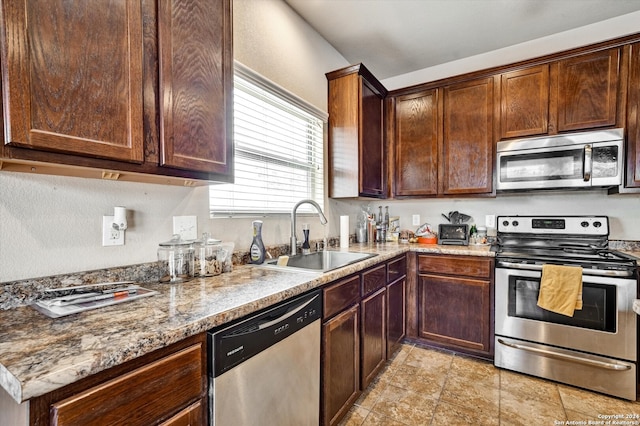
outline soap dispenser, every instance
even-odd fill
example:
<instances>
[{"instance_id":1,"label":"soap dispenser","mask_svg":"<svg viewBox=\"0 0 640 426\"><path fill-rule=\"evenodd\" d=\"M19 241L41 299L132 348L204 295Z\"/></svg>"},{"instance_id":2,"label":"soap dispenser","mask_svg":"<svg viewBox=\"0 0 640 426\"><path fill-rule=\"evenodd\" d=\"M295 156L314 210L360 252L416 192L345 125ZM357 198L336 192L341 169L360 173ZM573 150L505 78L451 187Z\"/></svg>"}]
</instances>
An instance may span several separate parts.
<instances>
[{"instance_id":1,"label":"soap dispenser","mask_svg":"<svg viewBox=\"0 0 640 426\"><path fill-rule=\"evenodd\" d=\"M309 232L309 225L307 224L303 224L302 227L303 232L304 236L304 241L302 245L302 254L305 255L310 253Z\"/></svg>"},{"instance_id":2,"label":"soap dispenser","mask_svg":"<svg viewBox=\"0 0 640 426\"><path fill-rule=\"evenodd\" d=\"M256 220L258 221L253 221L253 240L250 247L250 263L257 264L262 264L265 259L265 248L263 243L261 234L262 228L262 221Z\"/></svg>"}]
</instances>

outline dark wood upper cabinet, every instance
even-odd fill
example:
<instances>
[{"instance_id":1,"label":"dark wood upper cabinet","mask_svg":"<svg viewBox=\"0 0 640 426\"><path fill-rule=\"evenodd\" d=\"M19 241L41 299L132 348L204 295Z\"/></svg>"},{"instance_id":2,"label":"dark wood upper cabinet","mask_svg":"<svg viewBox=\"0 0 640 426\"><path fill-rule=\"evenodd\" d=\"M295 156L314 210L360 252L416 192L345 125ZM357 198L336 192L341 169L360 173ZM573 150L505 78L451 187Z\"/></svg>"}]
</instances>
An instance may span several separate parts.
<instances>
[{"instance_id":1,"label":"dark wood upper cabinet","mask_svg":"<svg viewBox=\"0 0 640 426\"><path fill-rule=\"evenodd\" d=\"M505 139L586 130L603 127L624 127L624 105L620 102L623 76L621 72L622 59L619 47L571 57L564 59L496 75L499 86L499 125L500 139Z\"/></svg>"},{"instance_id":2,"label":"dark wood upper cabinet","mask_svg":"<svg viewBox=\"0 0 640 426\"><path fill-rule=\"evenodd\" d=\"M499 119L500 127L500 135L502 139L543 134L548 133L549 101L549 64L538 66L499 75L500 105Z\"/></svg>"},{"instance_id":3,"label":"dark wood upper cabinet","mask_svg":"<svg viewBox=\"0 0 640 426\"><path fill-rule=\"evenodd\" d=\"M555 71L557 67L557 77L552 79L551 94L557 96L558 119L557 126L557 132L570 131L609 126L615 126L617 121L617 100L619 80L620 60L620 48L615 48L565 59L552 64L552 73L555 77Z\"/></svg>"},{"instance_id":4,"label":"dark wood upper cabinet","mask_svg":"<svg viewBox=\"0 0 640 426\"><path fill-rule=\"evenodd\" d=\"M640 188L640 43L635 43L630 46L630 65L628 103L628 114L627 147L626 170L625 186L629 188Z\"/></svg>"},{"instance_id":5,"label":"dark wood upper cabinet","mask_svg":"<svg viewBox=\"0 0 640 426\"><path fill-rule=\"evenodd\" d=\"M8 0L1 5L4 14L2 60L5 65L3 79L5 102L5 145L136 162L143 161L142 71L143 61L142 38L142 11L140 2L68 2L49 0L36 2Z\"/></svg>"},{"instance_id":6,"label":"dark wood upper cabinet","mask_svg":"<svg viewBox=\"0 0 640 426\"><path fill-rule=\"evenodd\" d=\"M437 89L401 96L395 98L395 132L394 137L395 147L394 170L394 196L426 196L437 195L438 189L437 181L438 165L438 93Z\"/></svg>"},{"instance_id":7,"label":"dark wood upper cabinet","mask_svg":"<svg viewBox=\"0 0 640 426\"><path fill-rule=\"evenodd\" d=\"M56 0L30 2L7 0L2 2L2 18L3 108L5 120L4 144L0 144L0 163L3 170L9 170L88 177L186 185L205 184L209 181L231 181L233 176L232 109L233 74L231 0L151 0L110 2L104 1L72 3Z\"/></svg>"},{"instance_id":8,"label":"dark wood upper cabinet","mask_svg":"<svg viewBox=\"0 0 640 426\"><path fill-rule=\"evenodd\" d=\"M161 115L160 130L161 165L210 173L230 173L232 166L232 87L233 83L231 41L230 3L225 1L161 0L159 6L159 50Z\"/></svg>"},{"instance_id":9,"label":"dark wood upper cabinet","mask_svg":"<svg viewBox=\"0 0 640 426\"><path fill-rule=\"evenodd\" d=\"M482 78L432 89L419 91L395 97L391 107L394 116L393 125L394 167L394 197L424 196L487 195L493 194L494 120L494 85L493 78Z\"/></svg>"},{"instance_id":10,"label":"dark wood upper cabinet","mask_svg":"<svg viewBox=\"0 0 640 426\"><path fill-rule=\"evenodd\" d=\"M493 170L494 148L495 143L493 135L493 78L483 78L444 87L443 92L443 112L442 141L439 156L439 193L446 195L473 194L484 194L493 192Z\"/></svg>"},{"instance_id":11,"label":"dark wood upper cabinet","mask_svg":"<svg viewBox=\"0 0 640 426\"><path fill-rule=\"evenodd\" d=\"M364 197L385 198L387 194L386 163L386 149L384 135L384 101L387 91L363 65L360 64L325 74L328 80L329 138L329 196L333 198L343 198Z\"/></svg>"}]
</instances>

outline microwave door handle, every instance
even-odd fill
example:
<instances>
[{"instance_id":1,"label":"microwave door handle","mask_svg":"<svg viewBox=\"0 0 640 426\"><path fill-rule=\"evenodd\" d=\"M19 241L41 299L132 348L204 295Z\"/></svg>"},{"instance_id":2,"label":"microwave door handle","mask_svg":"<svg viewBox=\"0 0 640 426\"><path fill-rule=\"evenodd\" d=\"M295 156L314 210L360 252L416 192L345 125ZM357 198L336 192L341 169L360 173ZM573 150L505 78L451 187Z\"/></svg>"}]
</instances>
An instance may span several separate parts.
<instances>
[{"instance_id":1,"label":"microwave door handle","mask_svg":"<svg viewBox=\"0 0 640 426\"><path fill-rule=\"evenodd\" d=\"M590 145L586 145L584 149L584 169L583 180L588 183L591 179L592 173L592 146Z\"/></svg>"}]
</instances>

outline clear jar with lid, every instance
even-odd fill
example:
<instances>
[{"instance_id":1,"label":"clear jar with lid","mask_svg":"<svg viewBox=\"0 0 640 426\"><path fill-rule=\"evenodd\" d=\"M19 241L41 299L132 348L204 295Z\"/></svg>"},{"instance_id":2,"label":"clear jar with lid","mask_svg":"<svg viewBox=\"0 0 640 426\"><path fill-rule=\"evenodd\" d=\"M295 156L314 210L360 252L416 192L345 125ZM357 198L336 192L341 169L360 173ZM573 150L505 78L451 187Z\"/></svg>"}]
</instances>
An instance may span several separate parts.
<instances>
[{"instance_id":1,"label":"clear jar with lid","mask_svg":"<svg viewBox=\"0 0 640 426\"><path fill-rule=\"evenodd\" d=\"M203 277L219 275L223 272L223 260L220 255L221 241L210 237L208 233L204 232L200 240L196 240L194 243L195 269L195 276L203 276Z\"/></svg>"},{"instance_id":2,"label":"clear jar with lid","mask_svg":"<svg viewBox=\"0 0 640 426\"><path fill-rule=\"evenodd\" d=\"M483 226L478 226L477 228L476 243L479 244L487 244L487 228Z\"/></svg>"},{"instance_id":3,"label":"clear jar with lid","mask_svg":"<svg viewBox=\"0 0 640 426\"><path fill-rule=\"evenodd\" d=\"M175 234L170 240L159 245L158 252L159 281L165 283L176 283L188 281L194 277L194 251L191 241L183 240L179 234Z\"/></svg>"}]
</instances>

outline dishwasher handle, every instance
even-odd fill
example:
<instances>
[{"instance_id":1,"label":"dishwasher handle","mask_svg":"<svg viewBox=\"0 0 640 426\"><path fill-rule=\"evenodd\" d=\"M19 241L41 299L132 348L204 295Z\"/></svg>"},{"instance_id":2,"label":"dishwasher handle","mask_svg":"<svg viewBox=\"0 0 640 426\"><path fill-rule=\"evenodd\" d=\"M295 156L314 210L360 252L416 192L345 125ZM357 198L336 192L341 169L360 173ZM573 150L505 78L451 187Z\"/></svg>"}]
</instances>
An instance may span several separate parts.
<instances>
[{"instance_id":1,"label":"dishwasher handle","mask_svg":"<svg viewBox=\"0 0 640 426\"><path fill-rule=\"evenodd\" d=\"M263 330L287 319L298 313L314 302L314 301L320 297L320 294L316 294L314 297L304 302L299 305L288 310L288 311L274 319L265 322L261 322L258 326L258 330L255 331Z\"/></svg>"}]
</instances>

